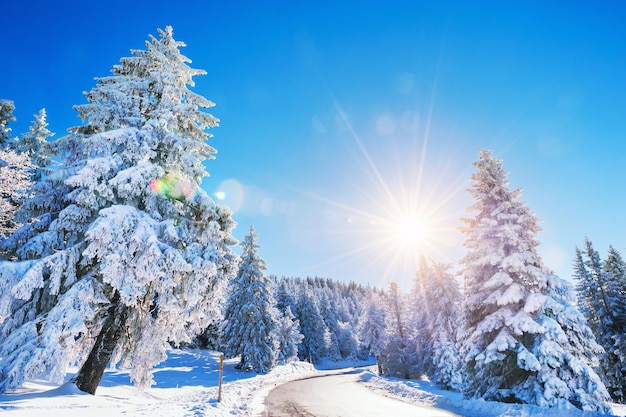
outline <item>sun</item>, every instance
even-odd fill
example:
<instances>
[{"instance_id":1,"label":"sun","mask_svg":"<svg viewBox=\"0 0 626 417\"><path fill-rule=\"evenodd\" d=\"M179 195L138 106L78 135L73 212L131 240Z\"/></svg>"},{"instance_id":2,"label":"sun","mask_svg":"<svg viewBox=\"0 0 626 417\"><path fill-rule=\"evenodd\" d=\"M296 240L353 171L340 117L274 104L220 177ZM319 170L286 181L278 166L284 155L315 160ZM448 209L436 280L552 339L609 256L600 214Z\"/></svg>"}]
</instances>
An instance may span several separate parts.
<instances>
[{"instance_id":1,"label":"sun","mask_svg":"<svg viewBox=\"0 0 626 417\"><path fill-rule=\"evenodd\" d=\"M462 244L458 230L458 220L464 212L458 204L459 197L467 187L467 175L456 174L455 163L459 157L452 152L437 160L428 157L428 150L431 112L423 119L404 115L394 118L396 124L393 133L385 133L386 146L377 148L372 154L337 100L332 100L342 127L341 138L352 139L354 160L346 160L344 176L346 182L339 195L331 196L323 189L304 192L304 196L311 199L311 204L303 206L308 215L302 217L302 221L292 225L299 233L293 233L304 246L311 242L317 251L329 254L308 266L308 270L332 270L349 277L365 276L382 286L393 281L410 285L422 259L452 263L461 255L458 249Z\"/></svg>"},{"instance_id":2,"label":"sun","mask_svg":"<svg viewBox=\"0 0 626 417\"><path fill-rule=\"evenodd\" d=\"M401 245L415 248L419 247L428 237L427 225L423 218L416 215L405 215L391 221L391 238Z\"/></svg>"}]
</instances>

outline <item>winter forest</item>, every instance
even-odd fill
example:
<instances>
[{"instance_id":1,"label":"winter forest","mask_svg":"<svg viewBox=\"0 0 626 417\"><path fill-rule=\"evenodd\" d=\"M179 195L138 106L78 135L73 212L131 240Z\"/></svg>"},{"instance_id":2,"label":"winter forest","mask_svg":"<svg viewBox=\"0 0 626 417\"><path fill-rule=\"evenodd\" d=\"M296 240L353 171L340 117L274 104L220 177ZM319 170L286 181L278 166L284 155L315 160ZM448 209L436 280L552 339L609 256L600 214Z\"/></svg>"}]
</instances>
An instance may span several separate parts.
<instances>
[{"instance_id":1,"label":"winter forest","mask_svg":"<svg viewBox=\"0 0 626 417\"><path fill-rule=\"evenodd\" d=\"M465 397L566 409L575 408L610 414L609 402L626 403L626 263L612 246L606 255L598 253L589 237L581 237L582 245L573 255L575 275L570 282L553 274L537 253L538 218L520 199L520 190L510 190L503 162L486 149L479 150L468 192L474 201L468 218L462 219L466 253L456 273L451 266L421 257L410 291L403 291L394 283L383 289L317 277L278 277L267 274L267 266L258 251L267 236L259 236L252 225L240 243L231 234L238 225L229 208L217 204L199 185L207 173L204 163L214 158L216 151L207 142L220 120L205 111L214 103L192 91L195 77L205 74L180 52L185 43L175 40L170 26L114 65L109 76L95 78L95 86L84 94L87 102L73 106L83 123L57 138L47 128L45 108L35 114L29 131L16 136L12 131L14 105L10 98L0 99L0 393L9 392L38 376L62 384L71 364L81 368L71 381L82 391L94 394L108 365L128 369L135 387L146 388L153 383L152 368L166 359L170 347L212 349L238 359L239 369L265 374L277 365L299 360L310 362L373 359L381 375L411 379L425 378L445 389L462 392Z\"/></svg>"}]
</instances>

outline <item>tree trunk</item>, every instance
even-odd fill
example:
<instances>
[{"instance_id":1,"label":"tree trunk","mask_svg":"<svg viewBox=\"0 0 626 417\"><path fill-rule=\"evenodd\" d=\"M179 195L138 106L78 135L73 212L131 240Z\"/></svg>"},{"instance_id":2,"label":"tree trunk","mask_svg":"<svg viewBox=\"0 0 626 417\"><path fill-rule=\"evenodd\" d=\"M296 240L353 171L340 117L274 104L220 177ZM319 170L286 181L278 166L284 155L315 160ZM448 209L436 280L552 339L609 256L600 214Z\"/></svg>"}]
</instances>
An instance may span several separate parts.
<instances>
[{"instance_id":1,"label":"tree trunk","mask_svg":"<svg viewBox=\"0 0 626 417\"><path fill-rule=\"evenodd\" d=\"M107 313L107 317L92 349L88 357L81 367L78 373L72 380L81 391L94 395L102 377L124 328L127 316L126 307L120 301L119 292L116 291Z\"/></svg>"}]
</instances>

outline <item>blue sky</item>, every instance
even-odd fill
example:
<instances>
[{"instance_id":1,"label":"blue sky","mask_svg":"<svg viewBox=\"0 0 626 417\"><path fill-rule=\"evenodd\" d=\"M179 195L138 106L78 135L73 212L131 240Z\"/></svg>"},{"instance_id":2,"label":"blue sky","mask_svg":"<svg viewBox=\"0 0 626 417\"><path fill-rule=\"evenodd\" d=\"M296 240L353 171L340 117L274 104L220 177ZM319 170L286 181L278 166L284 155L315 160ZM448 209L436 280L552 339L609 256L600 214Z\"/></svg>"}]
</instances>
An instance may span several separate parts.
<instances>
[{"instance_id":1,"label":"blue sky","mask_svg":"<svg viewBox=\"0 0 626 417\"><path fill-rule=\"evenodd\" d=\"M510 174L511 188L523 188L522 198L542 222L539 251L548 267L569 280L574 252L588 234L603 257L610 243L626 256L626 113L626 51L625 4L615 1L587 2L455 2L411 1L265 2L165 1L92 3L81 1L51 2L24 0L3 4L2 23L4 38L0 71L0 97L15 100L17 121L11 125L14 135L25 132L38 109L46 107L50 129L58 135L81 123L71 106L86 102L81 93L94 87L93 77L103 76L134 48L143 49L147 36L168 25L174 26L174 37L188 45L181 51L209 74L197 78L194 90L217 103L210 112L222 120L210 142L218 151L217 159L206 164L210 175L202 185L219 202L230 205L239 224L234 236L242 238L254 223L269 273L288 276L319 276L384 286L392 279L408 286L415 272L416 253L459 267L464 237L458 230L472 201L466 193L478 151L490 147ZM420 237L414 239L398 230L419 222Z\"/></svg>"}]
</instances>

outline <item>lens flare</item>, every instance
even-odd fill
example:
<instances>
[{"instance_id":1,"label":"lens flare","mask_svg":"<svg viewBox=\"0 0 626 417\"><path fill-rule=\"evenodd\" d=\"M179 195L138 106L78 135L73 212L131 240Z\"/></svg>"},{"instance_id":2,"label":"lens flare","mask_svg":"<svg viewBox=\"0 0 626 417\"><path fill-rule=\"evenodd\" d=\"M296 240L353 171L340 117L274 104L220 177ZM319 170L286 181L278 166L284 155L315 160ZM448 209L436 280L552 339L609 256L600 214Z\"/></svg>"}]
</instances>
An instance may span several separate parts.
<instances>
[{"instance_id":1,"label":"lens flare","mask_svg":"<svg viewBox=\"0 0 626 417\"><path fill-rule=\"evenodd\" d=\"M217 190L213 195L219 200L221 204L227 205L233 213L238 213L241 208L242 210L246 195L245 188L238 180L230 178L222 181Z\"/></svg>"},{"instance_id":2,"label":"lens flare","mask_svg":"<svg viewBox=\"0 0 626 417\"><path fill-rule=\"evenodd\" d=\"M186 180L175 174L169 174L165 177L151 181L150 186L153 192L163 195L167 198L180 201L189 200L194 197L196 190L194 185L191 181Z\"/></svg>"}]
</instances>

